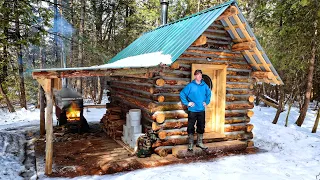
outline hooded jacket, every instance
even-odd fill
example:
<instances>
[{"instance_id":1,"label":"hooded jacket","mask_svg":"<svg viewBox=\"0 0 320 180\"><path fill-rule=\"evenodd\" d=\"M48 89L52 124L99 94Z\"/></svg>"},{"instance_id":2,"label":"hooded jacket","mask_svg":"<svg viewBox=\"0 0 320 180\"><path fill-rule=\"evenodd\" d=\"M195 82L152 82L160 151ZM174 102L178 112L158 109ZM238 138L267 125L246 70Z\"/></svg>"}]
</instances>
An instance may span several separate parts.
<instances>
[{"instance_id":1,"label":"hooded jacket","mask_svg":"<svg viewBox=\"0 0 320 180\"><path fill-rule=\"evenodd\" d=\"M206 84L202 79L200 84L197 84L195 80L194 80L188 84L180 93L180 98L183 104L187 106L189 102L194 102L195 104L196 105L192 107L188 107L188 110L192 112L198 112L205 111L205 107L203 106L203 102L204 102L208 105L210 102L211 95L211 91L207 84Z\"/></svg>"}]
</instances>

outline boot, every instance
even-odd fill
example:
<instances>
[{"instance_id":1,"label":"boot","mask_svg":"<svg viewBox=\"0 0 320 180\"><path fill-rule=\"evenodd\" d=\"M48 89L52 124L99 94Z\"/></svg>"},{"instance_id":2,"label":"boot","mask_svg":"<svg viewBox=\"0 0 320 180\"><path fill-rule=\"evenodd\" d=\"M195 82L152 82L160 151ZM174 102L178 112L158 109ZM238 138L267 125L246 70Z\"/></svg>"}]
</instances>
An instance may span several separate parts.
<instances>
[{"instance_id":1,"label":"boot","mask_svg":"<svg viewBox=\"0 0 320 180\"><path fill-rule=\"evenodd\" d=\"M196 146L201 148L202 150L206 150L209 148L205 146L202 141L203 141L203 134L198 134L197 137L197 142Z\"/></svg>"},{"instance_id":2,"label":"boot","mask_svg":"<svg viewBox=\"0 0 320 180\"><path fill-rule=\"evenodd\" d=\"M189 138L188 151L193 151L194 139L194 135L193 134L189 134L188 137Z\"/></svg>"}]
</instances>

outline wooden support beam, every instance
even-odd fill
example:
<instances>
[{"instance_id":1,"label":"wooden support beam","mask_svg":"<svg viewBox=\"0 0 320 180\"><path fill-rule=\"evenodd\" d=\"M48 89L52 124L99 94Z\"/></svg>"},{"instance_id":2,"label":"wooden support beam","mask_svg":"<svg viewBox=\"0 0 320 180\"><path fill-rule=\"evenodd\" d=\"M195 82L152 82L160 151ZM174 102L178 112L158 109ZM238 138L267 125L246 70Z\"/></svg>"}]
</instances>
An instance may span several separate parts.
<instances>
[{"instance_id":1,"label":"wooden support beam","mask_svg":"<svg viewBox=\"0 0 320 180\"><path fill-rule=\"evenodd\" d=\"M225 10L217 19L218 20L227 19L227 18L232 16L238 14L238 8L235 6L231 6Z\"/></svg>"},{"instance_id":2,"label":"wooden support beam","mask_svg":"<svg viewBox=\"0 0 320 180\"><path fill-rule=\"evenodd\" d=\"M47 105L46 110L46 124L45 122L46 130L46 151L45 149L46 155L45 170L45 174L49 175L52 174L53 150L53 97L52 84L52 80L48 79L45 80L46 88L46 90L44 87L46 94L46 101Z\"/></svg>"},{"instance_id":3,"label":"wooden support beam","mask_svg":"<svg viewBox=\"0 0 320 180\"><path fill-rule=\"evenodd\" d=\"M273 75L273 74L274 73L270 72L256 71L251 73L252 78L265 79L263 78L272 79Z\"/></svg>"},{"instance_id":4,"label":"wooden support beam","mask_svg":"<svg viewBox=\"0 0 320 180\"><path fill-rule=\"evenodd\" d=\"M165 66L154 66L156 67L136 68L122 68L114 69L116 68L102 69L104 68L98 69L83 69L67 68L64 70L57 70L53 69L49 70L37 70L32 73L33 78L44 78L48 79L61 78L82 77L103 76L131 76L135 75L134 77L146 78L146 74L148 74L148 76L154 76L152 75L156 72L165 71L170 71L170 68L169 68Z\"/></svg>"},{"instance_id":5,"label":"wooden support beam","mask_svg":"<svg viewBox=\"0 0 320 180\"><path fill-rule=\"evenodd\" d=\"M263 57L261 53L257 48L256 46L254 49L253 47L253 50L256 54L258 57L260 61L260 63L261 61L263 65L266 70L267 71L271 72L270 65L271 64L267 64ZM274 83L279 85L280 83L274 75L272 78L271 78Z\"/></svg>"},{"instance_id":6,"label":"wooden support beam","mask_svg":"<svg viewBox=\"0 0 320 180\"><path fill-rule=\"evenodd\" d=\"M222 19L225 21L229 28L232 32L232 33L234 36L236 41L244 42L244 40L240 38L240 37L235 28L232 24L228 18L224 18L226 19Z\"/></svg>"},{"instance_id":7,"label":"wooden support beam","mask_svg":"<svg viewBox=\"0 0 320 180\"><path fill-rule=\"evenodd\" d=\"M234 15L232 16L238 25L240 30L241 30L243 34L247 40L248 41L252 41L252 39L248 32L247 31L245 27L245 25L243 25L243 24L238 16L239 15Z\"/></svg>"},{"instance_id":8,"label":"wooden support beam","mask_svg":"<svg viewBox=\"0 0 320 180\"><path fill-rule=\"evenodd\" d=\"M237 51L250 50L254 48L255 46L256 48L256 43L253 41L249 41L251 42L247 42L237 43L233 45L232 46L232 51Z\"/></svg>"},{"instance_id":9,"label":"wooden support beam","mask_svg":"<svg viewBox=\"0 0 320 180\"><path fill-rule=\"evenodd\" d=\"M255 60L252 55L248 50L244 50L243 52L242 50L243 55L245 55L249 58L251 62L251 66L255 67L257 70L261 70L260 66L258 66L257 62Z\"/></svg>"},{"instance_id":10,"label":"wooden support beam","mask_svg":"<svg viewBox=\"0 0 320 180\"><path fill-rule=\"evenodd\" d=\"M203 45L207 43L207 37L203 35L201 35L198 39L193 42L191 46L199 46Z\"/></svg>"}]
</instances>

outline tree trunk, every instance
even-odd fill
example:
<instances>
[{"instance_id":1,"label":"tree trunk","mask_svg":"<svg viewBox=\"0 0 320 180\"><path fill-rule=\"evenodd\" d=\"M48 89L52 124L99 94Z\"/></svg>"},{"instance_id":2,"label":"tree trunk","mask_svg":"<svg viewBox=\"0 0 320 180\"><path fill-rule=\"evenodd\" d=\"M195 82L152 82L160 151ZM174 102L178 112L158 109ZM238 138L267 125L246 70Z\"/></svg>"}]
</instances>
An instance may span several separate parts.
<instances>
[{"instance_id":1,"label":"tree trunk","mask_svg":"<svg viewBox=\"0 0 320 180\"><path fill-rule=\"evenodd\" d=\"M81 12L80 17L79 34L79 46L78 59L80 62L80 67L83 67L84 63L83 62L83 43L84 29L85 11L85 0L81 0ZM77 90L80 94L84 93L82 91L82 85L83 81L82 78L79 78L77 81Z\"/></svg>"},{"instance_id":2,"label":"tree trunk","mask_svg":"<svg viewBox=\"0 0 320 180\"><path fill-rule=\"evenodd\" d=\"M283 110L284 93L284 88L282 85L279 87L280 95L280 99L278 108L274 119L272 123L275 124L277 124L280 114Z\"/></svg>"},{"instance_id":3,"label":"tree trunk","mask_svg":"<svg viewBox=\"0 0 320 180\"><path fill-rule=\"evenodd\" d=\"M320 118L320 109L319 107L317 114L317 115L314 126L313 125L312 133L316 133Z\"/></svg>"},{"instance_id":4,"label":"tree trunk","mask_svg":"<svg viewBox=\"0 0 320 180\"><path fill-rule=\"evenodd\" d=\"M23 70L22 50L22 45L19 43L17 47L18 65L19 68L18 68L20 84L20 106L23 108L27 109L26 97L25 90ZM17 11L15 14L15 32L17 40L19 41L21 40L20 27L20 23L19 14ZM15 4L15 8L17 8L16 2Z\"/></svg>"},{"instance_id":5,"label":"tree trunk","mask_svg":"<svg viewBox=\"0 0 320 180\"><path fill-rule=\"evenodd\" d=\"M2 95L5 100L8 107L9 112L15 112L15 110L6 94L2 86L2 82L0 82L0 91L1 97Z\"/></svg>"},{"instance_id":6,"label":"tree trunk","mask_svg":"<svg viewBox=\"0 0 320 180\"><path fill-rule=\"evenodd\" d=\"M4 37L3 49L2 47L3 52L2 57L0 53L0 93L3 98L4 98L8 108L9 112L15 112L15 110L10 101L6 93L6 91L3 87L3 83L8 75L8 50L7 52L8 44L8 40L9 32L8 28L9 26L9 22L8 17L9 19L9 15L8 11L5 11L3 18L4 18L4 22L3 20L4 25L4 29L3 30L5 39ZM8 8L8 5L9 1L6 1L3 3L3 7Z\"/></svg>"},{"instance_id":7,"label":"tree trunk","mask_svg":"<svg viewBox=\"0 0 320 180\"><path fill-rule=\"evenodd\" d=\"M285 121L285 127L289 126L288 125L289 113L290 115L291 108L293 104L293 103L291 100L289 103L289 106L287 114Z\"/></svg>"},{"instance_id":8,"label":"tree trunk","mask_svg":"<svg viewBox=\"0 0 320 180\"><path fill-rule=\"evenodd\" d=\"M315 30L314 31L314 35L312 41L311 60L310 58L309 66L307 82L307 85L305 95L304 103L299 116L296 122L297 125L300 126L302 125L306 116L307 111L309 106L311 93L312 89L313 77L315 62L316 57L317 41L317 30L318 18L315 19L314 26Z\"/></svg>"}]
</instances>

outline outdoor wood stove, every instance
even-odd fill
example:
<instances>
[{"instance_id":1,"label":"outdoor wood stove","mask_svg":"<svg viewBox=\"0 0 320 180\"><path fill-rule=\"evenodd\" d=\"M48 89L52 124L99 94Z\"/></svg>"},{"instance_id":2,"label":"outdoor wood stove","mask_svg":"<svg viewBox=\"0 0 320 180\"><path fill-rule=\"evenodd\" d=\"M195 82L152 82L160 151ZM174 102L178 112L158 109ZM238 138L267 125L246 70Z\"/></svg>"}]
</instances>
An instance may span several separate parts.
<instances>
[{"instance_id":1,"label":"outdoor wood stove","mask_svg":"<svg viewBox=\"0 0 320 180\"><path fill-rule=\"evenodd\" d=\"M86 120L83 115L83 100L82 96L78 93L68 88L62 88L61 90L56 93L56 114L60 126L64 125L72 132L76 132L80 133L82 132L86 132L89 130L89 126Z\"/></svg>"}]
</instances>

